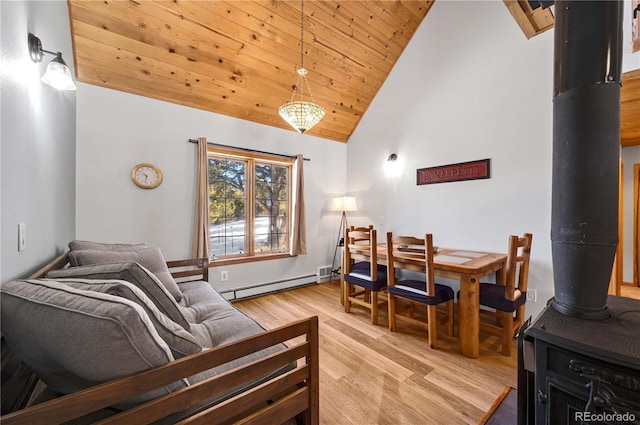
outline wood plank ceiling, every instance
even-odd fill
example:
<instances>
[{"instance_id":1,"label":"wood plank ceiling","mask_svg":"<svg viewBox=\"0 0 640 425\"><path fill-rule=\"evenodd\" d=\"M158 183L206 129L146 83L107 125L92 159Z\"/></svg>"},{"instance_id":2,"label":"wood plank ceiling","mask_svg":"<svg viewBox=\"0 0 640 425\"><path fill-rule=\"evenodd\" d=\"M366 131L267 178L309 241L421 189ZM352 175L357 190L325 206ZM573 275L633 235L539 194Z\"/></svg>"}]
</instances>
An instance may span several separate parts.
<instances>
[{"instance_id":1,"label":"wood plank ceiling","mask_svg":"<svg viewBox=\"0 0 640 425\"><path fill-rule=\"evenodd\" d=\"M300 64L300 36L301 2L286 0L231 1L146 0L68 0L77 76L79 81L205 110L294 131L278 116L278 108L291 98ZM309 72L308 79L315 99L326 111L326 117L307 133L333 140L346 142L432 5L433 1L337 0L323 1L307 0L304 5L304 64Z\"/></svg>"},{"instance_id":2,"label":"wood plank ceiling","mask_svg":"<svg viewBox=\"0 0 640 425\"><path fill-rule=\"evenodd\" d=\"M291 98L300 65L300 35L301 1L297 0L68 0L77 77L80 81L294 131L278 114L278 108ZM307 133L341 142L347 141L401 54L432 6L434 0L306 0L304 6L304 63L315 99L326 111L326 117ZM532 9L528 1L502 0L526 37L531 38L552 28L554 17L551 7ZM637 115L638 102L637 77L634 73L633 83L628 79L629 89L623 87L622 112L622 141L624 146L640 144Z\"/></svg>"}]
</instances>

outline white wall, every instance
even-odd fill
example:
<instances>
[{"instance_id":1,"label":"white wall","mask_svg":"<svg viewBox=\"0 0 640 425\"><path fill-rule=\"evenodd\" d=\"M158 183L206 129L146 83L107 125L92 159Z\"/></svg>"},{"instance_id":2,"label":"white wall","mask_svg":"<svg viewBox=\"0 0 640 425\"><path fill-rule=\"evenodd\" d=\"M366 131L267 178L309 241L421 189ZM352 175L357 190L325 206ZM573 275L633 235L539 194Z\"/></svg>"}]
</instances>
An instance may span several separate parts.
<instances>
[{"instance_id":1,"label":"white wall","mask_svg":"<svg viewBox=\"0 0 640 425\"><path fill-rule=\"evenodd\" d=\"M235 288L316 273L317 266L331 264L340 216L328 210L330 197L344 194L346 186L346 144L269 127L216 114L99 87L80 83L78 88L77 165L77 238L108 242L141 242L160 247L167 259L190 258L194 197L195 145L187 142L189 138L205 137L212 142L286 154L301 153L312 160L305 163L305 191L307 222L308 255L288 259L274 260L224 267L229 273L229 280L223 284L219 280L218 270L212 269L210 281L219 289ZM163 171L163 182L156 190L143 190L133 184L130 178L131 167L140 162L152 162Z\"/></svg>"},{"instance_id":2,"label":"white wall","mask_svg":"<svg viewBox=\"0 0 640 425\"><path fill-rule=\"evenodd\" d=\"M553 30L530 39L525 38L502 2L435 2L435 3L348 143L348 191L358 197L366 212L359 218L363 223L374 222L381 230L404 234L433 233L435 245L501 252L506 250L508 235L532 232L534 236L528 287L537 290L538 303L529 303L527 314L536 315L553 294L550 236L552 137ZM416 186L416 169L491 157L491 179ZM382 171L383 162L391 152L396 152L404 166L402 176L387 178ZM385 225L380 225L380 216L384 216Z\"/></svg>"},{"instance_id":3,"label":"white wall","mask_svg":"<svg viewBox=\"0 0 640 425\"><path fill-rule=\"evenodd\" d=\"M364 210L357 219L359 224L374 223L384 232L411 234L434 233L435 245L505 252L508 234L534 233L529 282L529 288L537 290L537 302L527 302L527 314L536 316L554 293L550 241L552 137L553 29L527 41L502 2L490 1L437 1L434 5L365 115L348 144L348 191L357 197ZM416 186L416 169L491 157L492 179L421 186ZM404 167L401 176L389 177L384 174L383 163L391 152L396 152ZM623 57L625 71L640 67L640 54L631 52L626 41ZM628 35L630 14L625 4L625 42ZM627 157L638 155L629 150Z\"/></svg>"},{"instance_id":4,"label":"white wall","mask_svg":"<svg viewBox=\"0 0 640 425\"><path fill-rule=\"evenodd\" d=\"M1 27L1 204L1 281L4 282L31 274L66 249L67 243L75 237L75 123L76 92L61 92L41 83L40 79L53 56L45 55L43 62L36 64L30 60L27 44L27 36L30 31L42 39L44 49L62 52L67 65L73 68L73 61L67 4L62 1L1 1L0 5ZM26 249L18 252L18 223L26 224Z\"/></svg>"}]
</instances>

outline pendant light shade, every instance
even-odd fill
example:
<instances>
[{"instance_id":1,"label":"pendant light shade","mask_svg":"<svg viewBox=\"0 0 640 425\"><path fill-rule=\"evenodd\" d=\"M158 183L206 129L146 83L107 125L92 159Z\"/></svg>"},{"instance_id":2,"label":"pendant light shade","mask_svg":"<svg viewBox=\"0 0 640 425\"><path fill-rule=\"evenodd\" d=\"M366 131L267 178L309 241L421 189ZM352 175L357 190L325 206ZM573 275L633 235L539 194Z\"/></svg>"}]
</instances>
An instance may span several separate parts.
<instances>
[{"instance_id":1,"label":"pendant light shade","mask_svg":"<svg viewBox=\"0 0 640 425\"><path fill-rule=\"evenodd\" d=\"M298 76L290 101L279 108L279 113L282 118L297 131L301 134L303 134L314 126L324 117L325 113L324 109L315 103L309 84L306 77L308 72L304 67L304 0L301 7L301 67L297 70ZM306 88L311 101L305 99L304 94Z\"/></svg>"},{"instance_id":2,"label":"pendant light shade","mask_svg":"<svg viewBox=\"0 0 640 425\"><path fill-rule=\"evenodd\" d=\"M307 71L303 67L297 71L299 76L294 91L292 99L279 108L279 113L282 118L301 134L303 134L315 125L324 117L325 113L324 109L315 103L303 100L302 92L304 88L304 84L308 85L306 78ZM299 100L294 100L297 87L300 87L300 95Z\"/></svg>"}]
</instances>

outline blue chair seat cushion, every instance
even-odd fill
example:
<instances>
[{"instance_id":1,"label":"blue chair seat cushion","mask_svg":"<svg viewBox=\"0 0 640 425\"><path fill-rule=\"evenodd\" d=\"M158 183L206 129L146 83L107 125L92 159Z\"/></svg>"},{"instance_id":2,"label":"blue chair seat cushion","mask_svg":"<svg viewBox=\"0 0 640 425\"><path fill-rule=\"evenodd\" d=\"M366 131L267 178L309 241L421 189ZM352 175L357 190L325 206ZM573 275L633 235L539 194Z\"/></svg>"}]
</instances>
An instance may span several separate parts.
<instances>
[{"instance_id":1,"label":"blue chair seat cushion","mask_svg":"<svg viewBox=\"0 0 640 425\"><path fill-rule=\"evenodd\" d=\"M500 311L513 312L520 306L526 302L526 297L522 295L513 301L509 300L505 298L505 286L489 283L480 283L479 291L480 304L487 307L493 308Z\"/></svg>"},{"instance_id":2,"label":"blue chair seat cushion","mask_svg":"<svg viewBox=\"0 0 640 425\"><path fill-rule=\"evenodd\" d=\"M388 293L397 296L425 304L430 305L436 305L454 299L454 292L449 286L436 283L435 286L435 296L428 296L426 290L426 282L415 280L403 280L398 282L394 285L387 288Z\"/></svg>"},{"instance_id":3,"label":"blue chair seat cushion","mask_svg":"<svg viewBox=\"0 0 640 425\"><path fill-rule=\"evenodd\" d=\"M372 281L371 279L370 262L360 262L353 266L352 267L350 273L344 276L344 280L349 283L357 285L369 290L378 291L385 288L387 285L386 267L381 265L377 265L377 281ZM360 264L366 263L366 267Z\"/></svg>"}]
</instances>

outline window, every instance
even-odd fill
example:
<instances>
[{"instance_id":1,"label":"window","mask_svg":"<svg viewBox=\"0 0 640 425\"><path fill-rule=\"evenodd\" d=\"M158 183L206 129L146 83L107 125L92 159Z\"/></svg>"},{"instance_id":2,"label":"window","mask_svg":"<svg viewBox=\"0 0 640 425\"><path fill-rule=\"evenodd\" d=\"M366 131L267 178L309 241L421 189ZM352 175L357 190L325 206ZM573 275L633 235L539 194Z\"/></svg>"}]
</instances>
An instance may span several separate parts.
<instances>
[{"instance_id":1,"label":"window","mask_svg":"<svg viewBox=\"0 0 640 425\"><path fill-rule=\"evenodd\" d=\"M209 198L209 233L211 255L218 259L235 259L242 260L263 259L283 254L288 255L290 230L292 160L210 148L208 154Z\"/></svg>"}]
</instances>

